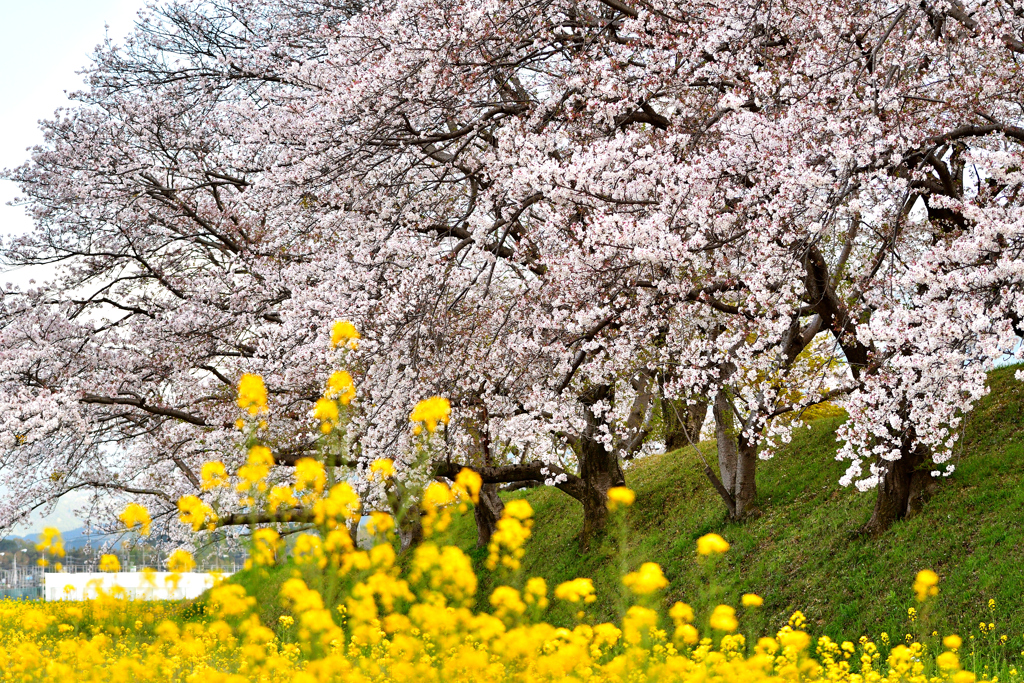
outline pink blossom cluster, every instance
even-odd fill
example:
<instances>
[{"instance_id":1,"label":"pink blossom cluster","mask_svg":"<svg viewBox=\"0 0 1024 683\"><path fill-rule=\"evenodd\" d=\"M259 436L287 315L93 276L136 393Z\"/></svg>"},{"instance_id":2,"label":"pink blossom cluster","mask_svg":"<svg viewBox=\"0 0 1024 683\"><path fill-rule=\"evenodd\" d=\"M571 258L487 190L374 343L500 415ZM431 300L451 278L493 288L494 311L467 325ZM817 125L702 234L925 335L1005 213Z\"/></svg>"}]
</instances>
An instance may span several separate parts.
<instances>
[{"instance_id":1,"label":"pink blossom cluster","mask_svg":"<svg viewBox=\"0 0 1024 683\"><path fill-rule=\"evenodd\" d=\"M191 0L148 10L126 44L99 47L76 106L44 124L46 143L9 176L19 181L37 229L3 245L8 262L58 265L56 277L27 291L6 288L0 306L0 465L15 496L0 506L2 525L75 489L95 491L93 511L101 520L120 492L149 498L156 524L174 519L173 500L198 491L196 473L207 460L241 461L233 391L242 372L261 374L271 395L266 438L281 466L326 447L310 411L331 371L344 366L357 380L343 453L360 471L373 459L390 456L410 485L431 479L437 458L489 469L485 483L534 478L586 502L622 478L620 464L644 445L656 399L713 400L729 414L742 463L729 493L738 507L751 504L757 452L767 458L810 406L832 399L849 410L840 456L851 461L845 481L870 487L907 454L925 449L935 469L948 458L965 414L985 391L986 370L1019 350L1024 329L1021 96L1024 16L1013 2L794 2L630 0L407 0L361 3L320 0ZM449 396L454 414L432 461L420 459L407 418L417 399ZM330 324L350 319L363 335L357 350L332 350ZM363 483L368 506L385 505L379 486Z\"/></svg>"}]
</instances>

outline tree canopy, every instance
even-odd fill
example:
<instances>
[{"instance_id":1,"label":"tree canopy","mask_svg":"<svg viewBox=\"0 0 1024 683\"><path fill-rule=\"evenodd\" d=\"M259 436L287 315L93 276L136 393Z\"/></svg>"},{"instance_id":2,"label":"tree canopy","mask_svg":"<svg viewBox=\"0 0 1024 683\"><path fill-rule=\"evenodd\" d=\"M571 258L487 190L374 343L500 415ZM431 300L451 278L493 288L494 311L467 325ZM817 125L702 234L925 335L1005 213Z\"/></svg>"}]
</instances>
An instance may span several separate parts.
<instances>
[{"instance_id":1,"label":"tree canopy","mask_svg":"<svg viewBox=\"0 0 1024 683\"><path fill-rule=\"evenodd\" d=\"M316 454L365 475L370 462L387 456L410 483L474 468L485 484L530 481L558 487L584 505L587 535L603 526L608 489L623 483L621 462L642 448L654 400L710 400L719 437L720 493L735 518L754 510L756 465L813 404L836 400L851 414L841 433L848 483L882 490L872 523L882 528L904 512L911 477L942 469L964 414L984 392L985 370L1018 346L1024 328L1021 98L1024 15L1014 3L764 2L721 0L697 5L658 0L405 0L394 2L191 0L149 9L125 44L99 47L76 106L44 124L46 142L8 176L19 182L37 229L3 245L7 263L57 265L57 276L29 290L5 289L0 314L0 466L16 495L0 508L2 525L75 489L93 489L95 513L109 512L113 490L148 499L156 523L172 522L178 497L203 494L199 472L210 459L241 466L236 386L243 373L260 374L270 395L265 437L277 466ZM435 394L451 399L452 419L426 460L409 430L409 413L418 400ZM337 432L320 430L313 409L332 371L344 369L354 377L357 395ZM331 324L349 320L361 335L358 343L331 347ZM372 485L361 485L369 507L386 505Z\"/></svg>"}]
</instances>

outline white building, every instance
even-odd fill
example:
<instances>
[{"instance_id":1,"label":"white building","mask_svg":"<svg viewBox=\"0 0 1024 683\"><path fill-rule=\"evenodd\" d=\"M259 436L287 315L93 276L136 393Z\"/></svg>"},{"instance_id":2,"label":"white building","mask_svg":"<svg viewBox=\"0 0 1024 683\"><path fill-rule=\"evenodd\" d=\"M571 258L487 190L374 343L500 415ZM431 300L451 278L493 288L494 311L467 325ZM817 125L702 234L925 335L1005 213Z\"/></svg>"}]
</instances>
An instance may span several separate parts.
<instances>
[{"instance_id":1,"label":"white building","mask_svg":"<svg viewBox=\"0 0 1024 683\"><path fill-rule=\"evenodd\" d=\"M214 585L215 575L207 573L176 573L153 572L81 573L45 573L44 578L44 600L86 600L96 598L101 590L106 593L123 593L124 597L133 600L193 599Z\"/></svg>"}]
</instances>

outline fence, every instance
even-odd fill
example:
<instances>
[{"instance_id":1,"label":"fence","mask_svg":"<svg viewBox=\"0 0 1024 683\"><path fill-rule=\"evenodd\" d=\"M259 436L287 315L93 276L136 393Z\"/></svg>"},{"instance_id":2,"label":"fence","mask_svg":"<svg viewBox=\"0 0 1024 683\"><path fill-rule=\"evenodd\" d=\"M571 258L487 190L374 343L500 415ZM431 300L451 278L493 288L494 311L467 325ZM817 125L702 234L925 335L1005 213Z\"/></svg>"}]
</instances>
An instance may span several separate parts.
<instances>
[{"instance_id":1,"label":"fence","mask_svg":"<svg viewBox=\"0 0 1024 683\"><path fill-rule=\"evenodd\" d=\"M197 564L193 571L199 573L209 573L232 574L242 569L242 565L235 562L226 563L218 562L212 563L202 562ZM74 574L85 573L97 573L101 571L97 563L89 564L62 564L60 573ZM122 571L131 572L138 572L151 565L121 563ZM46 573L54 573L55 569L51 567L46 569Z\"/></svg>"},{"instance_id":2,"label":"fence","mask_svg":"<svg viewBox=\"0 0 1024 683\"><path fill-rule=\"evenodd\" d=\"M32 565L8 569L0 569L0 599L26 599L31 600L44 598L44 586L48 583L47 578L55 574L101 574L97 564L71 564L62 566L61 572L55 572L53 567L44 568ZM230 575L240 570L243 566L235 562L228 563L220 562L204 562L197 565L193 571L200 574L213 574ZM140 572L144 567L133 564L121 567L126 572Z\"/></svg>"},{"instance_id":3,"label":"fence","mask_svg":"<svg viewBox=\"0 0 1024 683\"><path fill-rule=\"evenodd\" d=\"M88 600L97 597L100 591L119 594L130 600L175 600L195 598L215 584L215 577L209 573L129 572L80 574L45 573L45 587L41 597L46 600Z\"/></svg>"},{"instance_id":4,"label":"fence","mask_svg":"<svg viewBox=\"0 0 1024 683\"><path fill-rule=\"evenodd\" d=\"M43 583L43 568L30 566L0 570L0 598L21 599L37 599L42 597Z\"/></svg>"}]
</instances>

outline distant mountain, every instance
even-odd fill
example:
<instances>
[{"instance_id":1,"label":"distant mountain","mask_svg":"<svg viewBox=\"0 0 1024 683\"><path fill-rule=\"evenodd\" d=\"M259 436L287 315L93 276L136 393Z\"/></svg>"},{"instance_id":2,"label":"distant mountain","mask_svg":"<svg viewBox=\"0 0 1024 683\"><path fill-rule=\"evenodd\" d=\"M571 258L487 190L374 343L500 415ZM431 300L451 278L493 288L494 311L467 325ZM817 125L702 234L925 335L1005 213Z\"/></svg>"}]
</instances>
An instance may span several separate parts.
<instances>
[{"instance_id":1,"label":"distant mountain","mask_svg":"<svg viewBox=\"0 0 1024 683\"><path fill-rule=\"evenodd\" d=\"M91 536L86 534L84 527L81 527L60 533L66 550L76 550L85 547L92 540L93 546L101 545L106 539L106 535L101 533L92 532ZM37 543L41 540L42 534L37 533L28 535L22 537L14 536L8 538L20 538L26 542Z\"/></svg>"}]
</instances>

